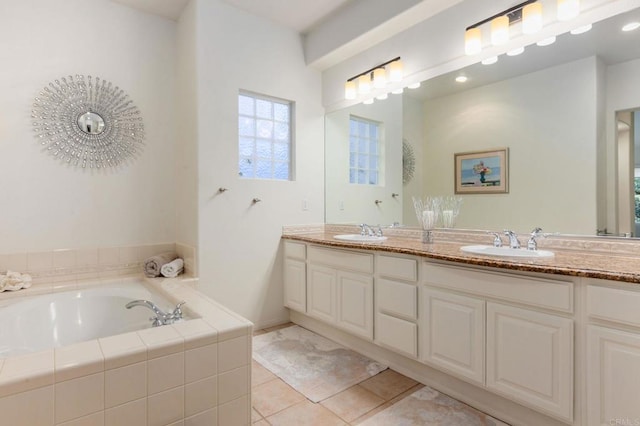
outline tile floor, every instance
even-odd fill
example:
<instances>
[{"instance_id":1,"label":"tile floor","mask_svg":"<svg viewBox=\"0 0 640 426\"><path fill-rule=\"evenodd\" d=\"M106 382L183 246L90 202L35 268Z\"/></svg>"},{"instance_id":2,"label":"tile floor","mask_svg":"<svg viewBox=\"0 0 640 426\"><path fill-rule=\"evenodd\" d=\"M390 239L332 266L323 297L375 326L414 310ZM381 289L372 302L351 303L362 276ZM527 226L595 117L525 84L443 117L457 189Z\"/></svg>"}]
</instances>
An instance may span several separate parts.
<instances>
[{"instance_id":1,"label":"tile floor","mask_svg":"<svg viewBox=\"0 0 640 426\"><path fill-rule=\"evenodd\" d=\"M357 425L423 387L423 385L390 369L368 379L317 404L313 403L254 360L252 366L252 397L253 401L252 418L253 426L330 426ZM257 335L293 325L290 323L253 332Z\"/></svg>"}]
</instances>

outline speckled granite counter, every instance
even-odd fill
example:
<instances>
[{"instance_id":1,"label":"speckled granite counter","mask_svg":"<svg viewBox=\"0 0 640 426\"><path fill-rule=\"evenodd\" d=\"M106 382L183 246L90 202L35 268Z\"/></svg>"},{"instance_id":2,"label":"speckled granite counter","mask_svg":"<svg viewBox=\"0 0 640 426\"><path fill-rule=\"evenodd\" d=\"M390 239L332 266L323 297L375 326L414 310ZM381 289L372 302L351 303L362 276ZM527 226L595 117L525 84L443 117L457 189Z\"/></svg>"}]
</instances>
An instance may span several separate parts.
<instances>
[{"instance_id":1,"label":"speckled granite counter","mask_svg":"<svg viewBox=\"0 0 640 426\"><path fill-rule=\"evenodd\" d=\"M556 236L541 240L538 245L540 249L553 250L555 257L543 259L517 258L502 258L478 255L463 252L459 249L464 245L477 244L492 244L484 231L435 231L435 242L431 244L422 244L419 230L390 230L384 232L388 239L382 242L366 243L335 240L334 235L348 233L357 233L357 227L345 226L320 225L307 227L284 227L282 239L299 241L340 248L379 251L419 256L427 258L480 266L522 271L604 279L640 284L640 241ZM521 236L521 241L526 242L526 236Z\"/></svg>"}]
</instances>

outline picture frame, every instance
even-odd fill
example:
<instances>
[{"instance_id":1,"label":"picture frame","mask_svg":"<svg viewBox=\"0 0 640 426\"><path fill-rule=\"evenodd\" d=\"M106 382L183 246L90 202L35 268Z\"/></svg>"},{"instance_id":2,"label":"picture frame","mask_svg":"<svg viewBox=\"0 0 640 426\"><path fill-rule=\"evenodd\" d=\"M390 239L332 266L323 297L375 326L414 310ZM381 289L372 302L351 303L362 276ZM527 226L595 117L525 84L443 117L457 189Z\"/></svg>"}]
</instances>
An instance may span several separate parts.
<instances>
[{"instance_id":1,"label":"picture frame","mask_svg":"<svg viewBox=\"0 0 640 426\"><path fill-rule=\"evenodd\" d=\"M509 193L508 178L508 148L501 148L492 150L458 153L454 153L455 173L455 194L486 194Z\"/></svg>"}]
</instances>

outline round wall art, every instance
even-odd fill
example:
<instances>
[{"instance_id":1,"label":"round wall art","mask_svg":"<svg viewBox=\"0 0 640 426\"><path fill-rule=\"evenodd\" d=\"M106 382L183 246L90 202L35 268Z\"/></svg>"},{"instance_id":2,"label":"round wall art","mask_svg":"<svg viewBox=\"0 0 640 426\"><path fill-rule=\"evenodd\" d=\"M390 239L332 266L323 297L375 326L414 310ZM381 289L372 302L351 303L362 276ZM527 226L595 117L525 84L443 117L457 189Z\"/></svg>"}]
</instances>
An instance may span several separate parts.
<instances>
[{"instance_id":1,"label":"round wall art","mask_svg":"<svg viewBox=\"0 0 640 426\"><path fill-rule=\"evenodd\" d=\"M403 183L406 184L412 180L414 176L416 159L415 158L414 150L411 144L405 139L403 139L402 150L402 163L403 179Z\"/></svg>"},{"instance_id":2,"label":"round wall art","mask_svg":"<svg viewBox=\"0 0 640 426\"><path fill-rule=\"evenodd\" d=\"M35 99L32 112L33 126L37 138L55 158L74 166L85 168L99 168L116 167L132 157L142 149L144 134L143 120L140 112L124 91L110 82L96 77L77 75L60 78L48 84Z\"/></svg>"}]
</instances>

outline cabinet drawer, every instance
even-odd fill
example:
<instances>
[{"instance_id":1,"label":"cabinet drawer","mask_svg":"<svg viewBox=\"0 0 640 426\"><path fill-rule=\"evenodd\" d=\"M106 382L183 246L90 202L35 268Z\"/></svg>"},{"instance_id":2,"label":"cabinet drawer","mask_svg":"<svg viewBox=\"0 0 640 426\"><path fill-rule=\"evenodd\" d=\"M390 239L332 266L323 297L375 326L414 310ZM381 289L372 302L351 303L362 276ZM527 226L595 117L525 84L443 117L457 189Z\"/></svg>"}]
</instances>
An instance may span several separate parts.
<instances>
[{"instance_id":1,"label":"cabinet drawer","mask_svg":"<svg viewBox=\"0 0 640 426\"><path fill-rule=\"evenodd\" d=\"M640 291L606 287L591 284L587 286L587 310L590 317L614 321L640 327Z\"/></svg>"},{"instance_id":2,"label":"cabinet drawer","mask_svg":"<svg viewBox=\"0 0 640 426\"><path fill-rule=\"evenodd\" d=\"M417 319L417 285L393 281L381 278L376 280L376 299L378 311L387 313L396 316L405 317L413 320Z\"/></svg>"},{"instance_id":3,"label":"cabinet drawer","mask_svg":"<svg viewBox=\"0 0 640 426\"><path fill-rule=\"evenodd\" d=\"M320 248L321 247L310 246L308 249L308 258L311 262L335 267L346 270L367 273L373 273L373 255L369 254L359 253L341 250Z\"/></svg>"},{"instance_id":4,"label":"cabinet drawer","mask_svg":"<svg viewBox=\"0 0 640 426\"><path fill-rule=\"evenodd\" d=\"M285 241L284 244L284 253L285 257L298 259L305 260L306 256L306 245L303 243L299 243L295 242Z\"/></svg>"},{"instance_id":5,"label":"cabinet drawer","mask_svg":"<svg viewBox=\"0 0 640 426\"><path fill-rule=\"evenodd\" d=\"M531 277L520 276L504 273L485 272L457 267L443 266L425 262L423 266L423 279L426 284L441 287L482 295L525 304L567 312L573 312L573 283L569 281L553 280Z\"/></svg>"},{"instance_id":6,"label":"cabinet drawer","mask_svg":"<svg viewBox=\"0 0 640 426\"><path fill-rule=\"evenodd\" d=\"M417 357L417 324L386 315L378 312L376 316L375 340L379 343L413 357Z\"/></svg>"},{"instance_id":7,"label":"cabinet drawer","mask_svg":"<svg viewBox=\"0 0 640 426\"><path fill-rule=\"evenodd\" d=\"M378 274L385 277L415 282L417 279L417 262L415 259L396 257L393 256L379 255L376 262L376 266Z\"/></svg>"}]
</instances>

